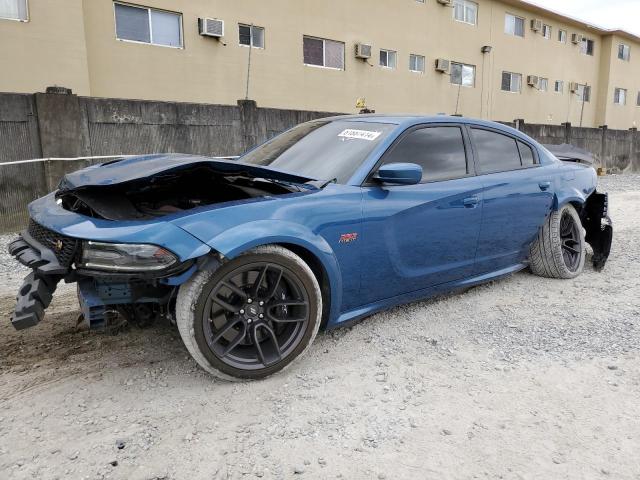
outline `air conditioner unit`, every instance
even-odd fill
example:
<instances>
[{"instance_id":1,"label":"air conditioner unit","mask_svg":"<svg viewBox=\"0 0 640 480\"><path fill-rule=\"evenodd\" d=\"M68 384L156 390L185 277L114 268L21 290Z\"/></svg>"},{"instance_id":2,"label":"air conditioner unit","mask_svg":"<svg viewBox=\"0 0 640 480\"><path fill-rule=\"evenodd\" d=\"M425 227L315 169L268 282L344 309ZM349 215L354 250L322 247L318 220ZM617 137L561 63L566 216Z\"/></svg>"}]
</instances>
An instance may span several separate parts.
<instances>
[{"instance_id":1,"label":"air conditioner unit","mask_svg":"<svg viewBox=\"0 0 640 480\"><path fill-rule=\"evenodd\" d=\"M572 33L571 39L572 43L577 44L581 43L583 41L584 37L584 36L580 34L574 33L573 35Z\"/></svg>"},{"instance_id":2,"label":"air conditioner unit","mask_svg":"<svg viewBox=\"0 0 640 480\"><path fill-rule=\"evenodd\" d=\"M442 5L450 5L452 4L452 0L436 0Z\"/></svg>"},{"instance_id":3,"label":"air conditioner unit","mask_svg":"<svg viewBox=\"0 0 640 480\"><path fill-rule=\"evenodd\" d=\"M571 93L576 93L579 89L579 84L576 82L570 82L569 85L569 89Z\"/></svg>"},{"instance_id":4,"label":"air conditioner unit","mask_svg":"<svg viewBox=\"0 0 640 480\"><path fill-rule=\"evenodd\" d=\"M367 59L371 58L372 54L372 46L367 44L358 43L355 47L355 54L356 58L363 59Z\"/></svg>"},{"instance_id":5,"label":"air conditioner unit","mask_svg":"<svg viewBox=\"0 0 640 480\"><path fill-rule=\"evenodd\" d=\"M528 85L533 87L538 88L540 83L540 78L537 76L533 75L529 75L527 78L527 83Z\"/></svg>"},{"instance_id":6,"label":"air conditioner unit","mask_svg":"<svg viewBox=\"0 0 640 480\"><path fill-rule=\"evenodd\" d=\"M531 29L536 32L538 32L543 29L543 24L542 20L536 19L532 19L531 22Z\"/></svg>"},{"instance_id":7,"label":"air conditioner unit","mask_svg":"<svg viewBox=\"0 0 640 480\"><path fill-rule=\"evenodd\" d=\"M199 35L206 36L217 38L222 38L224 35L224 22L223 20L208 18L198 18L199 31Z\"/></svg>"},{"instance_id":8,"label":"air conditioner unit","mask_svg":"<svg viewBox=\"0 0 640 480\"><path fill-rule=\"evenodd\" d=\"M440 72L444 73L448 73L449 72L450 64L449 60L441 58L438 58L436 61L435 69Z\"/></svg>"}]
</instances>

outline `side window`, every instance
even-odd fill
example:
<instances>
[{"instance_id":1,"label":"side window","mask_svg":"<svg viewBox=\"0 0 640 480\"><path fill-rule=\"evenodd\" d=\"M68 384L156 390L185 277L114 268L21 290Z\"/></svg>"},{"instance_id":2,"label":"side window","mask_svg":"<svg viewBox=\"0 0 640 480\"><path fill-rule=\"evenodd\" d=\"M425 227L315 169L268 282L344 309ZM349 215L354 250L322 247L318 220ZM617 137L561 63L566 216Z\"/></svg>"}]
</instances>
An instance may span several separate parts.
<instances>
[{"instance_id":1,"label":"side window","mask_svg":"<svg viewBox=\"0 0 640 480\"><path fill-rule=\"evenodd\" d=\"M521 168L520 154L516 140L508 136L490 131L481 129L472 129L472 135L478 157L480 169L482 173L489 173L513 170Z\"/></svg>"},{"instance_id":2,"label":"side window","mask_svg":"<svg viewBox=\"0 0 640 480\"><path fill-rule=\"evenodd\" d=\"M532 148L527 145L523 143L518 141L518 146L520 153L522 165L523 167L527 167L532 166L536 163Z\"/></svg>"},{"instance_id":3,"label":"side window","mask_svg":"<svg viewBox=\"0 0 640 480\"><path fill-rule=\"evenodd\" d=\"M461 129L455 126L448 127L428 127L413 131L404 136L396 146L385 156L384 164L393 163L415 163L423 167L423 182L436 181L461 177L467 175L467 163L463 137Z\"/></svg>"}]
</instances>

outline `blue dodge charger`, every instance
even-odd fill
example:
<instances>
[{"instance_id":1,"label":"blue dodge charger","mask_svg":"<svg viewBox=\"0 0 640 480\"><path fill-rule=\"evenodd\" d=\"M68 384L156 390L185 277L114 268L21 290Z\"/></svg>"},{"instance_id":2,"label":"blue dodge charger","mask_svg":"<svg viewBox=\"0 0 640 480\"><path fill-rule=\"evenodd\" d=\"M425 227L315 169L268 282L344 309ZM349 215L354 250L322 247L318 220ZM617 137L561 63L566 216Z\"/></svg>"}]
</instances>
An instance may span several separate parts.
<instances>
[{"instance_id":1,"label":"blue dodge charger","mask_svg":"<svg viewBox=\"0 0 640 480\"><path fill-rule=\"evenodd\" d=\"M596 191L597 176L593 168L578 161L562 161L523 133L496 123L455 117L389 116L338 116L301 124L246 153L237 161L186 155L152 155L118 159L65 175L56 191L29 204L29 227L8 247L12 255L33 270L19 290L12 324L19 330L41 322L58 282L76 282L83 319L92 328L103 328L123 320L145 324L162 315L175 323L189 352L203 369L225 379L257 379L280 371L308 349L320 328L339 327L391 306L487 282L527 268L538 276L570 279L583 272L588 242L594 269L602 270L610 252L612 229L607 214L607 196Z\"/></svg>"}]
</instances>

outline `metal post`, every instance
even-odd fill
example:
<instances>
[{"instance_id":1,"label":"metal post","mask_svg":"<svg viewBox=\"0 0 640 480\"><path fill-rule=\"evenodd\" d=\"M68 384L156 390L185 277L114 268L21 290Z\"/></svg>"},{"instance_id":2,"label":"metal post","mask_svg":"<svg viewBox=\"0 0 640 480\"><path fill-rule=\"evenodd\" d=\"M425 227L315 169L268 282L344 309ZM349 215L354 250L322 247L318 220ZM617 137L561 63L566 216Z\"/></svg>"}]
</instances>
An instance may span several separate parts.
<instances>
[{"instance_id":1,"label":"metal post","mask_svg":"<svg viewBox=\"0 0 640 480\"><path fill-rule=\"evenodd\" d=\"M249 100L249 91L250 79L251 57L252 52L253 34L253 24L251 24L250 27L249 49L248 60L247 74L246 85L245 100Z\"/></svg>"},{"instance_id":2,"label":"metal post","mask_svg":"<svg viewBox=\"0 0 640 480\"><path fill-rule=\"evenodd\" d=\"M583 90L582 99L581 111L580 122L580 128L584 127L583 126L583 121L585 102L585 98L587 91L589 87L588 83L585 83Z\"/></svg>"}]
</instances>

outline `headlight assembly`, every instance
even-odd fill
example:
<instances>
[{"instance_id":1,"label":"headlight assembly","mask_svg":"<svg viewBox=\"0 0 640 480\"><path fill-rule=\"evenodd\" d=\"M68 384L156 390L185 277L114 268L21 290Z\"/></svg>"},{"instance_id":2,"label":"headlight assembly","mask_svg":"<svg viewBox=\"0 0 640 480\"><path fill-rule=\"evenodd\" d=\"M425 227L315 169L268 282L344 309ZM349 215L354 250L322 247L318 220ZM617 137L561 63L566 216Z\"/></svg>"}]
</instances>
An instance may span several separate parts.
<instances>
[{"instance_id":1,"label":"headlight assembly","mask_svg":"<svg viewBox=\"0 0 640 480\"><path fill-rule=\"evenodd\" d=\"M82 268L115 272L140 272L157 271L165 269L176 263L178 259L173 253L159 246L147 244L127 244L105 243L90 241L84 241L81 261L78 267Z\"/></svg>"}]
</instances>

